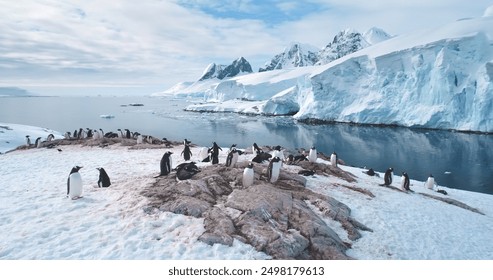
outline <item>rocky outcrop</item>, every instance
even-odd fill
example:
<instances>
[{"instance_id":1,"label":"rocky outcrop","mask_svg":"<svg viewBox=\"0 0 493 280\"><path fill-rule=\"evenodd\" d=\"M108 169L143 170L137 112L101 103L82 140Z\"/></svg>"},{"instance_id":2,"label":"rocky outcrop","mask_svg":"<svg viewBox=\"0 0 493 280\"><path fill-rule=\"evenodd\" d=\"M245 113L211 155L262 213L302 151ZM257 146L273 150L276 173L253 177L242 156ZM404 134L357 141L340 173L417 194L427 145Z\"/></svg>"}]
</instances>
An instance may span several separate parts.
<instances>
[{"instance_id":1,"label":"rocky outcrop","mask_svg":"<svg viewBox=\"0 0 493 280\"><path fill-rule=\"evenodd\" d=\"M241 181L243 170L248 162L241 162L235 168L218 165L212 165L204 168L190 180L178 181L173 173L165 177L159 177L154 184L145 188L141 193L148 198L150 206L165 211L203 218L205 231L199 239L203 242L211 245L216 243L232 245L234 239L247 243L271 256L275 259L349 259L345 252L352 245L343 241L324 220L331 219L339 222L346 231L350 240L354 240L360 237L359 230L370 230L350 217L349 207L333 198L310 191L304 186L306 179L283 168L279 181L274 184L268 183L265 179L265 165L258 164L254 166L256 177L255 183L247 188L243 188ZM339 174L344 178L355 180L352 176L339 169ZM324 170L321 165L318 170Z\"/></svg>"}]
</instances>

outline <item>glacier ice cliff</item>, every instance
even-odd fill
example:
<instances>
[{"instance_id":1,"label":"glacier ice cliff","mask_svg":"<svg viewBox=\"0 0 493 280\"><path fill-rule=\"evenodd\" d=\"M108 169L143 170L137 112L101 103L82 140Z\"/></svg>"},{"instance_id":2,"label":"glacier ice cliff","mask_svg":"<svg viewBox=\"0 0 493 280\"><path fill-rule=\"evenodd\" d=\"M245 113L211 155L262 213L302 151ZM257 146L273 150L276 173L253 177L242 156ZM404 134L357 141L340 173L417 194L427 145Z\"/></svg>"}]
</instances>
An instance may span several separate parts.
<instances>
[{"instance_id":1,"label":"glacier ice cliff","mask_svg":"<svg viewBox=\"0 0 493 280\"><path fill-rule=\"evenodd\" d=\"M460 20L440 28L394 37L345 56L326 65L289 69L284 69L246 75L221 81L204 90L204 101L215 102L214 110L253 113L271 115L293 115L294 119L373 124L393 125L466 131L493 132L493 27L493 17L487 16L481 18ZM200 111L211 106L206 105L191 105L187 109ZM236 102L226 102L233 100L241 101L241 106Z\"/></svg>"}]
</instances>

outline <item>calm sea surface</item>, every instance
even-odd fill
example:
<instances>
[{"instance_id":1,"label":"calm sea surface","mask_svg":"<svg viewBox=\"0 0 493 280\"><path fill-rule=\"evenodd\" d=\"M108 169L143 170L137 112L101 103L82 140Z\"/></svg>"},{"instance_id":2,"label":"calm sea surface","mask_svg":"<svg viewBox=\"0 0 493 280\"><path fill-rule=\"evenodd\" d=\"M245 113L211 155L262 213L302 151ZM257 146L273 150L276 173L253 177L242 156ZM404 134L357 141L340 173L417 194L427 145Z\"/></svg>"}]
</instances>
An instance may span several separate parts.
<instances>
[{"instance_id":1,"label":"calm sea surface","mask_svg":"<svg viewBox=\"0 0 493 280\"><path fill-rule=\"evenodd\" d=\"M340 157L347 165L372 168L382 172L393 166L396 176L405 170L412 179L424 181L431 172L439 185L482 193L493 194L493 135L469 134L445 131L384 127L359 126L343 124L325 125L312 125L300 124L287 117L271 117L249 116L225 113L196 113L182 111L187 106L187 101L168 98L140 97L36 97L10 98L2 97L0 101L0 122L23 124L53 129L62 133L81 128L102 129L106 132L125 128L161 138L165 137L171 140L181 140L186 138L199 145L210 146L213 141L225 147L235 143L241 148L249 147L255 142L261 145L280 145L286 149L309 148L313 145L320 151L326 154L336 151ZM100 118L102 114L115 115L112 119ZM141 103L145 106L126 106L132 103Z\"/></svg>"}]
</instances>

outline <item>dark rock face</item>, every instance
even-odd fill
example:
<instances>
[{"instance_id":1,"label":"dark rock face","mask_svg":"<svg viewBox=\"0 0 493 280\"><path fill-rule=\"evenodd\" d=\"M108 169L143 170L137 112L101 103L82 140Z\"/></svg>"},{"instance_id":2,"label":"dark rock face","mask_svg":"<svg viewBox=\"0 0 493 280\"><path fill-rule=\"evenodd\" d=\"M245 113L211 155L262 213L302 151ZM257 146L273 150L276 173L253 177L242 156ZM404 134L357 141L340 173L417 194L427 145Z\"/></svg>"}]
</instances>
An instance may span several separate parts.
<instances>
[{"instance_id":1,"label":"dark rock face","mask_svg":"<svg viewBox=\"0 0 493 280\"><path fill-rule=\"evenodd\" d=\"M208 66L208 67L202 76L199 81L216 78L221 80L228 77L234 77L242 73L252 73L253 71L249 62L244 58L240 57L229 65L218 65L214 63Z\"/></svg>"},{"instance_id":2,"label":"dark rock face","mask_svg":"<svg viewBox=\"0 0 493 280\"><path fill-rule=\"evenodd\" d=\"M330 197L315 193L303 187L306 179L299 175L282 170L280 178L276 184L268 183L265 178L265 166L258 164L254 166L256 176L254 184L244 189L241 184L243 170L248 162L241 162L234 168L217 165L205 167L190 180L177 182L173 175L157 178L155 184L144 189L141 194L149 198L150 206L164 211L204 218L205 231L198 240L211 245L216 243L232 245L234 238L247 243L271 256L275 259L350 259L344 252L351 246L339 237L324 221L320 215L340 222L343 228L347 230L349 239L354 240L360 237L359 229L370 230L350 217L350 209L342 203ZM347 178L352 177L346 174Z\"/></svg>"}]
</instances>

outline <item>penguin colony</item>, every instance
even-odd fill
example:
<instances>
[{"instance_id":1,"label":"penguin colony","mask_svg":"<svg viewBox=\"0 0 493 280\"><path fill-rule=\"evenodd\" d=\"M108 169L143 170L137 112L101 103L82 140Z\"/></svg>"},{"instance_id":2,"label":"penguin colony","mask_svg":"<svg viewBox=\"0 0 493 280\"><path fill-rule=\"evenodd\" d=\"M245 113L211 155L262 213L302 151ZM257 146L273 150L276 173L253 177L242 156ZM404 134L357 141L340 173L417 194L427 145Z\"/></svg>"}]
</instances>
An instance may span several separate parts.
<instances>
[{"instance_id":1,"label":"penguin colony","mask_svg":"<svg viewBox=\"0 0 493 280\"><path fill-rule=\"evenodd\" d=\"M280 176L283 163L289 164L295 164L301 161L317 162L318 156L317 150L313 145L309 150L308 154L303 150L297 155L291 155L285 156L281 146L275 146L271 152L264 152L257 143L253 143L252 148L253 158L243 172L242 183L244 187L251 186L254 182L255 178L254 163L262 164L268 162L266 173L268 182L276 183ZM137 144L165 144L168 148L171 143L165 138L160 139L147 135L143 135L137 132L132 132L128 129L117 129L117 133L111 132L104 133L102 129L79 128L72 132L66 132L63 137L67 140L97 139L110 138L135 139ZM183 144L183 150L181 154L185 162L172 169L172 152L168 151L163 154L160 163L160 172L158 176L168 176L172 171L176 171L177 180L188 180L201 171L195 162L188 162L192 160L191 141L184 139ZM67 197L74 199L82 198L82 178L79 171L83 166L75 166L71 169L67 182ZM216 142L212 142L212 147L201 147L198 156L200 162L210 162L214 164L219 164L219 154L222 149ZM237 144L232 144L227 153L225 166L235 168L240 156L245 152L237 148ZM46 145L46 142L52 142L55 138L53 134L49 134L44 142L40 136L36 138L33 145L30 136L26 134L26 146L38 148L44 147L53 148L53 144ZM99 167L99 178L97 183L99 188L107 188L112 184L105 168ZM446 191L439 189L431 173L423 186L427 188L446 195ZM400 187L402 191L411 192L409 174L402 172ZM379 186L391 186L393 179L393 168L389 166L384 175L384 183ZM339 159L335 150L330 156L330 165L338 167ZM298 174L305 176L315 176L315 170L301 170ZM371 167L365 174L372 176L380 176Z\"/></svg>"}]
</instances>

